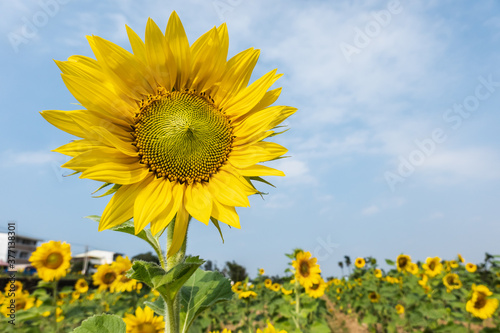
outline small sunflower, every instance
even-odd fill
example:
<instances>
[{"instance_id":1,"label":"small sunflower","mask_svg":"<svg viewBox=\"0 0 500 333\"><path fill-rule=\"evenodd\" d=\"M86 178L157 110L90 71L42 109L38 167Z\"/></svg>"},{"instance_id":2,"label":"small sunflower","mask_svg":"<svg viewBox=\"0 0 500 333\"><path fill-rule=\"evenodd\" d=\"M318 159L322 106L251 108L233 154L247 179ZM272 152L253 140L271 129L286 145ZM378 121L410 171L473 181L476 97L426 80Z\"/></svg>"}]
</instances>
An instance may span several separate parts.
<instances>
[{"instance_id":1,"label":"small sunflower","mask_svg":"<svg viewBox=\"0 0 500 333\"><path fill-rule=\"evenodd\" d=\"M75 284L75 290L79 292L80 293L85 293L87 292L89 288L88 284L86 280L82 278L79 278Z\"/></svg>"},{"instance_id":2,"label":"small sunflower","mask_svg":"<svg viewBox=\"0 0 500 333\"><path fill-rule=\"evenodd\" d=\"M259 275L264 275L265 274L265 270L262 268L260 268L259 271Z\"/></svg>"},{"instance_id":3,"label":"small sunflower","mask_svg":"<svg viewBox=\"0 0 500 333\"><path fill-rule=\"evenodd\" d=\"M399 272L403 271L407 271L409 266L411 262L411 257L407 255L402 254L398 256L396 262L397 269Z\"/></svg>"},{"instance_id":4,"label":"small sunflower","mask_svg":"<svg viewBox=\"0 0 500 333\"><path fill-rule=\"evenodd\" d=\"M278 283L273 283L271 287L269 288L272 290L276 292L280 291L281 287L282 286Z\"/></svg>"},{"instance_id":5,"label":"small sunflower","mask_svg":"<svg viewBox=\"0 0 500 333\"><path fill-rule=\"evenodd\" d=\"M430 277L434 277L438 275L442 272L443 268L440 257L436 257L432 258L428 257L426 260L426 263L422 265L423 269L425 269L425 273Z\"/></svg>"},{"instance_id":6,"label":"small sunflower","mask_svg":"<svg viewBox=\"0 0 500 333\"><path fill-rule=\"evenodd\" d=\"M103 291L111 288L113 284L117 279L119 274L114 266L110 264L105 264L98 266L97 271L92 275L94 285L99 287L99 291Z\"/></svg>"},{"instance_id":7,"label":"small sunflower","mask_svg":"<svg viewBox=\"0 0 500 333\"><path fill-rule=\"evenodd\" d=\"M382 278L383 274L382 275L382 270L377 268L377 269L374 270L374 275L378 278Z\"/></svg>"},{"instance_id":8,"label":"small sunflower","mask_svg":"<svg viewBox=\"0 0 500 333\"><path fill-rule=\"evenodd\" d=\"M400 314L404 314L405 310L404 306L400 304L397 304L395 307L397 313Z\"/></svg>"},{"instance_id":9,"label":"small sunflower","mask_svg":"<svg viewBox=\"0 0 500 333\"><path fill-rule=\"evenodd\" d=\"M311 258L311 252L306 252L301 251L296 254L296 260L292 261L292 265L295 270L295 277L301 285L305 287L311 287L314 283L318 283L321 278L320 274L321 272L320 266L316 264L317 260L315 257Z\"/></svg>"},{"instance_id":10,"label":"small sunflower","mask_svg":"<svg viewBox=\"0 0 500 333\"><path fill-rule=\"evenodd\" d=\"M4 289L5 293L7 294L10 292L21 292L23 289L23 283L17 280L13 282L15 283L7 283ZM1 305L1 301L0 303Z\"/></svg>"},{"instance_id":11,"label":"small sunflower","mask_svg":"<svg viewBox=\"0 0 500 333\"><path fill-rule=\"evenodd\" d=\"M364 258L357 258L355 261L355 266L358 268L362 268L364 267L366 263Z\"/></svg>"},{"instance_id":12,"label":"small sunflower","mask_svg":"<svg viewBox=\"0 0 500 333\"><path fill-rule=\"evenodd\" d=\"M283 287L281 287L281 292L285 295L289 295L293 293L293 289L288 290Z\"/></svg>"},{"instance_id":13,"label":"small sunflower","mask_svg":"<svg viewBox=\"0 0 500 333\"><path fill-rule=\"evenodd\" d=\"M476 265L472 263L467 263L465 266L466 270L471 273L474 273L477 269L477 265Z\"/></svg>"},{"instance_id":14,"label":"small sunflower","mask_svg":"<svg viewBox=\"0 0 500 333\"><path fill-rule=\"evenodd\" d=\"M35 306L36 301L34 297L30 296L29 292L22 290L24 291L17 292L10 297L5 297L3 303L0 307L0 313L4 314L7 318L9 316L13 313L12 311L16 312L22 310L26 310L30 309ZM14 308L11 308L12 304L14 304Z\"/></svg>"},{"instance_id":15,"label":"small sunflower","mask_svg":"<svg viewBox=\"0 0 500 333\"><path fill-rule=\"evenodd\" d=\"M414 263L412 262L408 264L407 271L412 274L415 275L417 275L419 272L419 268L417 263Z\"/></svg>"},{"instance_id":16,"label":"small sunflower","mask_svg":"<svg viewBox=\"0 0 500 333\"><path fill-rule=\"evenodd\" d=\"M147 306L145 306L143 311L143 309L139 307L135 310L135 315L131 314L125 314L125 318L122 318L126 325L126 333L137 333L141 332L156 333L164 333L164 328L165 324L162 316L156 316L153 310Z\"/></svg>"},{"instance_id":17,"label":"small sunflower","mask_svg":"<svg viewBox=\"0 0 500 333\"><path fill-rule=\"evenodd\" d=\"M323 296L325 292L326 286L327 288L327 283L322 279L320 279L320 281L316 283L309 287L306 287L305 290L308 295L313 298L318 298Z\"/></svg>"},{"instance_id":18,"label":"small sunflower","mask_svg":"<svg viewBox=\"0 0 500 333\"><path fill-rule=\"evenodd\" d=\"M443 283L447 288L448 291L450 291L454 289L459 289L462 287L462 283L457 274L453 273L449 273L443 277Z\"/></svg>"},{"instance_id":19,"label":"small sunflower","mask_svg":"<svg viewBox=\"0 0 500 333\"><path fill-rule=\"evenodd\" d=\"M465 261L461 254L457 254L459 255L457 256L459 261L462 263L466 262Z\"/></svg>"},{"instance_id":20,"label":"small sunflower","mask_svg":"<svg viewBox=\"0 0 500 333\"><path fill-rule=\"evenodd\" d=\"M267 327L262 331L261 329L257 329L256 333L287 333L287 331L283 330L279 330L274 327L269 321L267 324Z\"/></svg>"},{"instance_id":21,"label":"small sunflower","mask_svg":"<svg viewBox=\"0 0 500 333\"><path fill-rule=\"evenodd\" d=\"M80 177L103 182L107 185L115 184L107 194L114 194L101 216L99 231L109 229L133 218L136 234L149 224L153 235L160 234L175 217L173 240L167 255L175 254L184 241L190 216L205 224L222 222L240 229L239 217L234 207L249 207L248 196L259 193L252 182L262 180L261 176L284 176L284 172L259 164L282 157L288 150L277 143L264 140L281 133L275 129L297 109L286 106L271 106L281 94L281 88L269 90L280 76L275 69L248 85L260 51L250 48L227 60L229 42L226 24L210 30L190 45L179 17L174 11L169 17L165 35L151 18L147 22L144 43L134 31L126 27L133 53L97 36L87 37L97 60L83 56L73 56L64 62L57 62L67 88L82 105L82 110L70 111L51 110L42 112L43 118L60 129L80 138L55 150L73 158L62 166L80 173Z\"/></svg>"},{"instance_id":22,"label":"small sunflower","mask_svg":"<svg viewBox=\"0 0 500 333\"><path fill-rule=\"evenodd\" d=\"M368 296L368 297L372 303L378 303L380 299L380 295L378 293L374 292L370 292Z\"/></svg>"},{"instance_id":23,"label":"small sunflower","mask_svg":"<svg viewBox=\"0 0 500 333\"><path fill-rule=\"evenodd\" d=\"M493 294L486 286L482 285L477 286L473 284L472 291L473 291L471 299L466 303L466 310L474 316L484 320L493 316L499 305L499 301L495 298L490 298Z\"/></svg>"},{"instance_id":24,"label":"small sunflower","mask_svg":"<svg viewBox=\"0 0 500 333\"><path fill-rule=\"evenodd\" d=\"M257 293L253 291L249 290L244 290L246 291L240 291L238 294L239 299L246 299L255 298L257 297Z\"/></svg>"},{"instance_id":25,"label":"small sunflower","mask_svg":"<svg viewBox=\"0 0 500 333\"><path fill-rule=\"evenodd\" d=\"M273 283L271 279L266 279L264 282L265 287L269 289L272 285Z\"/></svg>"},{"instance_id":26,"label":"small sunflower","mask_svg":"<svg viewBox=\"0 0 500 333\"><path fill-rule=\"evenodd\" d=\"M66 275L70 264L71 256L70 245L64 242L57 241L50 241L39 246L29 259L32 265L37 269L38 275L43 281L51 281L58 280Z\"/></svg>"},{"instance_id":27,"label":"small sunflower","mask_svg":"<svg viewBox=\"0 0 500 333\"><path fill-rule=\"evenodd\" d=\"M123 258L122 256L118 256L112 264L118 274L116 279L110 287L110 292L122 292L127 291L129 292L135 289L138 280L128 278L125 273L132 267L132 263L127 257Z\"/></svg>"}]
</instances>

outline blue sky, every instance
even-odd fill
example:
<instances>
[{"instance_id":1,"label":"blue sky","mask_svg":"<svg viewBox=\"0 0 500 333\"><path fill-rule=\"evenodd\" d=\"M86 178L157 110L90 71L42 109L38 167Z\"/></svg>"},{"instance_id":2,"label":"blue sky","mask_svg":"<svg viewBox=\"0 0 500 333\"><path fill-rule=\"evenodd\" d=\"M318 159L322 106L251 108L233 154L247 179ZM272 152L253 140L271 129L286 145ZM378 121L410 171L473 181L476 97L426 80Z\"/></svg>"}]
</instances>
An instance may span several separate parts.
<instances>
[{"instance_id":1,"label":"blue sky","mask_svg":"<svg viewBox=\"0 0 500 333\"><path fill-rule=\"evenodd\" d=\"M250 47L262 49L253 79L275 68L285 75L274 85L284 87L278 104L295 106L300 110L287 121L291 130L275 139L289 149L290 158L269 164L284 170L288 177L269 179L277 188L261 188L270 195L251 197L251 207L239 209L242 230L223 228L226 243L222 243L216 229L194 221L189 230L188 252L217 262L219 266L231 259L246 266L253 277L261 266L270 274L282 274L288 262L284 254L299 246L316 254L326 276L340 274L337 263L344 255L393 259L402 252L419 261L431 255L453 260L459 252L470 262L482 261L485 252L500 254L500 142L499 138L500 72L500 4L495 1L428 1L424 4L405 1L253 1L231 0L203 1L99 1L45 0L1 2L0 39L2 122L0 156L0 231L5 231L8 221L16 220L18 233L47 240L63 240L72 244L73 254L82 253L86 244L89 248L122 252L130 256L149 251L148 245L128 235L97 231L97 224L82 217L101 213L109 199L90 197L99 183L74 177L62 177L70 172L59 167L67 158L49 151L74 139L46 122L37 112L51 109L74 110L76 101L65 87L53 59L64 60L74 54L93 56L84 36L96 34L130 50L125 23L143 37L148 16L153 18L160 27L165 27L171 12L177 10L191 43L211 27L227 21L230 39L230 56Z\"/></svg>"}]
</instances>

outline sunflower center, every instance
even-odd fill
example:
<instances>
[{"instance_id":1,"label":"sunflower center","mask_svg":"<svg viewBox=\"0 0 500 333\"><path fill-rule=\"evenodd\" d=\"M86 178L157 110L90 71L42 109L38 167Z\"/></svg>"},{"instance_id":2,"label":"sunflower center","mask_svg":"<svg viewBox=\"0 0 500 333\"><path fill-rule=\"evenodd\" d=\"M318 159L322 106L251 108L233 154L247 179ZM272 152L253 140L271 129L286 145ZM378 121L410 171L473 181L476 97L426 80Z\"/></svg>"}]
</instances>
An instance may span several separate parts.
<instances>
[{"instance_id":1,"label":"sunflower center","mask_svg":"<svg viewBox=\"0 0 500 333\"><path fill-rule=\"evenodd\" d=\"M62 254L58 253L52 253L48 255L45 260L45 266L50 269L57 269L63 262L63 258Z\"/></svg>"},{"instance_id":2,"label":"sunflower center","mask_svg":"<svg viewBox=\"0 0 500 333\"><path fill-rule=\"evenodd\" d=\"M104 284L108 285L112 283L116 278L116 274L113 272L108 272L103 276L102 280Z\"/></svg>"},{"instance_id":3,"label":"sunflower center","mask_svg":"<svg viewBox=\"0 0 500 333\"><path fill-rule=\"evenodd\" d=\"M485 295L483 293L479 293L479 295L475 303L474 304L474 308L478 309L482 309L486 304L487 301Z\"/></svg>"},{"instance_id":4,"label":"sunflower center","mask_svg":"<svg viewBox=\"0 0 500 333\"><path fill-rule=\"evenodd\" d=\"M309 269L309 264L306 262L304 261L300 263L300 272L302 276L307 277L308 277L310 272Z\"/></svg>"},{"instance_id":5,"label":"sunflower center","mask_svg":"<svg viewBox=\"0 0 500 333\"><path fill-rule=\"evenodd\" d=\"M399 264L400 268L405 268L407 264L407 262L408 262L406 258L400 258L399 260Z\"/></svg>"},{"instance_id":6,"label":"sunflower center","mask_svg":"<svg viewBox=\"0 0 500 333\"><path fill-rule=\"evenodd\" d=\"M156 96L150 96L147 100L142 102L140 113L137 115L135 128L136 142L141 160L158 177L164 177L170 180L190 183L194 182L207 181L226 161L232 145L232 129L229 121L220 110L215 107L208 97L200 96L190 92L173 92L159 91Z\"/></svg>"},{"instance_id":7,"label":"sunflower center","mask_svg":"<svg viewBox=\"0 0 500 333\"><path fill-rule=\"evenodd\" d=\"M133 332L136 333L156 333L157 331L155 327L155 326L150 323L142 323L144 324L139 324Z\"/></svg>"}]
</instances>

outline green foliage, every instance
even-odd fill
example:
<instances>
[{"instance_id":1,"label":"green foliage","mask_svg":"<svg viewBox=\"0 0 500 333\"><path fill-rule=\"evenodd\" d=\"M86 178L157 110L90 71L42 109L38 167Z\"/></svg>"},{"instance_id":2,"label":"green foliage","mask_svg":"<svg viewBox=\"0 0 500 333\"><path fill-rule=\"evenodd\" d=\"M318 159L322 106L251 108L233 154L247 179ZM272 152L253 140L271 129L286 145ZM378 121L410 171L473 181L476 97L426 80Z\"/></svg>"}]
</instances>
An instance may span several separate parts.
<instances>
[{"instance_id":1,"label":"green foliage","mask_svg":"<svg viewBox=\"0 0 500 333\"><path fill-rule=\"evenodd\" d=\"M125 333L126 329L126 325L120 317L113 315L104 314L94 316L84 321L81 326L75 329L72 333L93 333L97 332L102 333Z\"/></svg>"}]
</instances>

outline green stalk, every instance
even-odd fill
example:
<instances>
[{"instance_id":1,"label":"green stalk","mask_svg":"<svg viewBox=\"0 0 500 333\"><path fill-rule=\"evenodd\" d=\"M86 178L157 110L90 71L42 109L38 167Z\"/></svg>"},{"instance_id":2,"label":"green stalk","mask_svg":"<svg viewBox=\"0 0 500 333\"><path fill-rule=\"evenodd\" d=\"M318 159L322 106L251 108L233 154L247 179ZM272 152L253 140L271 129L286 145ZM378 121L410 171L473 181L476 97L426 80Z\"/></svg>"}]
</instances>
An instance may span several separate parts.
<instances>
[{"instance_id":1,"label":"green stalk","mask_svg":"<svg viewBox=\"0 0 500 333\"><path fill-rule=\"evenodd\" d=\"M296 301L295 308L295 315L296 313L295 319L294 321L297 329L300 330L300 295L299 291L300 287L299 283L296 278L295 285L295 294L296 298L295 303Z\"/></svg>"},{"instance_id":2,"label":"green stalk","mask_svg":"<svg viewBox=\"0 0 500 333\"><path fill-rule=\"evenodd\" d=\"M180 293L177 293L173 300L169 299L168 296L163 298L165 302L165 333L179 333L180 309ZM167 255L166 268L164 268L166 271L171 269L184 261L186 251L187 235L186 231L186 237L181 247L178 252L170 256ZM170 247L173 242L174 231L175 225L175 220L168 225L167 230L167 254Z\"/></svg>"},{"instance_id":3,"label":"green stalk","mask_svg":"<svg viewBox=\"0 0 500 333\"><path fill-rule=\"evenodd\" d=\"M57 333L58 331L58 326L56 313L57 311L57 286L58 282L59 281L55 280L52 282L53 296L54 315L54 324L55 332Z\"/></svg>"}]
</instances>

